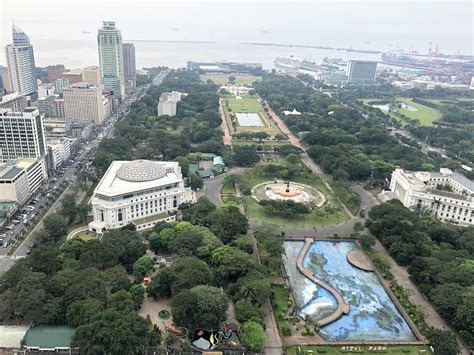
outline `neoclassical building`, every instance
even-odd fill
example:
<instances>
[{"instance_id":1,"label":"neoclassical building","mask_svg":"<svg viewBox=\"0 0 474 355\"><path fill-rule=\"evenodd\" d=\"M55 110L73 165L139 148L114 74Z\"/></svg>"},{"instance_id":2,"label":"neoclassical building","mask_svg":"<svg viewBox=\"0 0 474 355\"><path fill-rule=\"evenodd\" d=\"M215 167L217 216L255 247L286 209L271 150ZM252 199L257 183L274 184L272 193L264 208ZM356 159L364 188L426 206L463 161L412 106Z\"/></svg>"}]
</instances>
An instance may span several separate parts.
<instances>
[{"instance_id":1,"label":"neoclassical building","mask_svg":"<svg viewBox=\"0 0 474 355\"><path fill-rule=\"evenodd\" d=\"M391 196L400 200L404 206L413 209L422 209L431 213L442 221L467 226L474 225L474 182L459 173L444 168L437 172L411 172L397 167L392 174L390 185Z\"/></svg>"},{"instance_id":2,"label":"neoclassical building","mask_svg":"<svg viewBox=\"0 0 474 355\"><path fill-rule=\"evenodd\" d=\"M92 210L94 219L89 225L89 231L101 233L109 229L117 229L133 223L138 230L150 228L160 221L173 222L176 218L174 214L180 204L186 202L194 202L195 198L194 193L189 188L185 188L180 165L176 162L171 162L140 160L133 161L113 161L95 190L91 200Z\"/></svg>"}]
</instances>

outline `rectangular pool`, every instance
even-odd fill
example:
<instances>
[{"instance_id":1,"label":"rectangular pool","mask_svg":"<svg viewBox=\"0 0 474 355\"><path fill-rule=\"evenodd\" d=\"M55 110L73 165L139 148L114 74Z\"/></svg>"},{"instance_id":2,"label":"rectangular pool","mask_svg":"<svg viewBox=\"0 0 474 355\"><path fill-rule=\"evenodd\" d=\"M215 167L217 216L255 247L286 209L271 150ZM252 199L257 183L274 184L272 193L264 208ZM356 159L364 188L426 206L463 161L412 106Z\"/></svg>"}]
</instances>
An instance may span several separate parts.
<instances>
[{"instance_id":1,"label":"rectangular pool","mask_svg":"<svg viewBox=\"0 0 474 355\"><path fill-rule=\"evenodd\" d=\"M390 298L377 276L374 272L364 271L355 267L348 262L346 256L348 252L359 247L353 241L314 241L309 248L304 258L304 266L308 269L319 279L329 284L340 293L346 303L350 305L350 312L334 322L321 327L320 334L323 338L329 341L417 341L416 337L406 321ZM283 260L297 308L297 315L304 319L307 315L317 321L333 313L337 306L336 300L332 294L309 279L297 270L296 261L304 243L303 241L284 241L285 254Z\"/></svg>"}]
</instances>

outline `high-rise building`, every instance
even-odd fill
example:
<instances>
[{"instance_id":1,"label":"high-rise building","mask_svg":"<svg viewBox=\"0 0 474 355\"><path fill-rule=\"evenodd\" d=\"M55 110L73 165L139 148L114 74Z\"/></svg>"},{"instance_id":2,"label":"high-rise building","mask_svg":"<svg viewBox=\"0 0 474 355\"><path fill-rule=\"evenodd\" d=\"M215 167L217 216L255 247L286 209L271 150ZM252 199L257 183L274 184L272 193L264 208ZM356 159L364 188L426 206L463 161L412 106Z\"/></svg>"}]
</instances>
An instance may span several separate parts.
<instances>
[{"instance_id":1,"label":"high-rise building","mask_svg":"<svg viewBox=\"0 0 474 355\"><path fill-rule=\"evenodd\" d=\"M123 57L124 71L125 89L132 89L136 87L136 67L135 48L133 43L123 43Z\"/></svg>"},{"instance_id":2,"label":"high-rise building","mask_svg":"<svg viewBox=\"0 0 474 355\"><path fill-rule=\"evenodd\" d=\"M37 98L37 80L35 72L35 64L33 48L27 35L16 26L12 26L12 30L13 44L10 44L5 47L6 58L11 89L20 93L30 96L33 103Z\"/></svg>"},{"instance_id":3,"label":"high-rise building","mask_svg":"<svg viewBox=\"0 0 474 355\"><path fill-rule=\"evenodd\" d=\"M63 89L69 85L69 80L66 78L58 78L53 82L54 88L56 94L63 94Z\"/></svg>"},{"instance_id":4,"label":"high-rise building","mask_svg":"<svg viewBox=\"0 0 474 355\"><path fill-rule=\"evenodd\" d=\"M46 153L45 132L43 124L43 119L36 107L26 107L23 112L14 112L10 109L6 108L0 109L0 161L22 158L44 158Z\"/></svg>"},{"instance_id":5,"label":"high-rise building","mask_svg":"<svg viewBox=\"0 0 474 355\"><path fill-rule=\"evenodd\" d=\"M164 92L160 95L159 102L157 108L158 116L165 115L171 116L175 116L176 114L177 108L177 104L181 99L181 94L182 93L173 91L174 92Z\"/></svg>"},{"instance_id":6,"label":"high-rise building","mask_svg":"<svg viewBox=\"0 0 474 355\"><path fill-rule=\"evenodd\" d=\"M91 85L99 86L101 82L100 77L100 70L98 66L88 66L82 70L82 74L83 82L93 84Z\"/></svg>"},{"instance_id":7,"label":"high-rise building","mask_svg":"<svg viewBox=\"0 0 474 355\"><path fill-rule=\"evenodd\" d=\"M9 108L14 112L22 112L28 105L27 100L24 94L20 94L16 92L10 94L4 95L1 99L0 104L0 108Z\"/></svg>"},{"instance_id":8,"label":"high-rise building","mask_svg":"<svg viewBox=\"0 0 474 355\"><path fill-rule=\"evenodd\" d=\"M91 122L96 125L100 125L106 117L106 112L101 88L87 83L77 83L79 84L74 84L68 87L63 90L64 106L66 119L69 123L74 122Z\"/></svg>"},{"instance_id":9,"label":"high-rise building","mask_svg":"<svg viewBox=\"0 0 474 355\"><path fill-rule=\"evenodd\" d=\"M12 93L13 91L13 89L11 85L11 82L9 73L8 68L1 74L2 79L3 87L7 93Z\"/></svg>"},{"instance_id":10,"label":"high-rise building","mask_svg":"<svg viewBox=\"0 0 474 355\"><path fill-rule=\"evenodd\" d=\"M62 77L63 72L65 72L65 66L62 64L57 64L55 65L54 65L46 67L47 73L48 78L50 82L54 82L53 81Z\"/></svg>"},{"instance_id":11,"label":"high-rise building","mask_svg":"<svg viewBox=\"0 0 474 355\"><path fill-rule=\"evenodd\" d=\"M75 70L71 71L67 71L62 73L62 77L67 79L70 85L71 84L79 83L83 81L83 75L81 70Z\"/></svg>"},{"instance_id":12,"label":"high-rise building","mask_svg":"<svg viewBox=\"0 0 474 355\"><path fill-rule=\"evenodd\" d=\"M55 117L58 118L65 118L64 99L56 98L54 101L55 113Z\"/></svg>"},{"instance_id":13,"label":"high-rise building","mask_svg":"<svg viewBox=\"0 0 474 355\"><path fill-rule=\"evenodd\" d=\"M123 99L125 95L124 79L123 56L122 36L120 30L115 27L115 22L111 21L103 21L103 27L98 30L98 35L97 37L101 78L105 88L116 90L106 85L111 82L117 83L117 80L120 84L119 87L120 91L114 93L118 98ZM103 79L105 77L110 78L115 77L116 81L109 80L105 83Z\"/></svg>"},{"instance_id":14,"label":"high-rise building","mask_svg":"<svg viewBox=\"0 0 474 355\"><path fill-rule=\"evenodd\" d=\"M376 75L377 63L376 61L349 60L347 70L348 83L361 84L367 84L374 83Z\"/></svg>"}]
</instances>

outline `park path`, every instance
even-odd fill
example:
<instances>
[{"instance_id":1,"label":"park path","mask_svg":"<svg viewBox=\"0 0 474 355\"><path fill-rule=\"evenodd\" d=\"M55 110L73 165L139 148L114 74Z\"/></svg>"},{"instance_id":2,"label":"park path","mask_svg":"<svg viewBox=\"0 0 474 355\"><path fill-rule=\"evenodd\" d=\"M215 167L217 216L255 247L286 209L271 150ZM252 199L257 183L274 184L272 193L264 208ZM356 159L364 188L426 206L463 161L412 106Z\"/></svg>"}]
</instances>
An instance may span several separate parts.
<instances>
[{"instance_id":1,"label":"park path","mask_svg":"<svg viewBox=\"0 0 474 355\"><path fill-rule=\"evenodd\" d=\"M304 258L313 242L314 242L313 238L306 238L305 243L297 259L297 269L307 278L328 291L335 298L337 302L337 307L335 311L328 316L318 321L321 326L329 324L337 320L344 314L348 314L350 310L350 306L346 303L340 293L330 285L322 280L315 277L315 276L309 269L304 266Z\"/></svg>"},{"instance_id":2,"label":"park path","mask_svg":"<svg viewBox=\"0 0 474 355\"><path fill-rule=\"evenodd\" d=\"M269 114L276 124L277 124L281 131L287 135L289 140L292 145L299 148L303 148L303 147L299 139L292 133L290 131L286 125L280 117L274 112L266 101L263 101L267 109Z\"/></svg>"},{"instance_id":3,"label":"park path","mask_svg":"<svg viewBox=\"0 0 474 355\"><path fill-rule=\"evenodd\" d=\"M221 127L224 133L223 137L223 141L224 145L232 145L232 137L230 133L224 109L223 99L219 99L219 111L222 120Z\"/></svg>"}]
</instances>

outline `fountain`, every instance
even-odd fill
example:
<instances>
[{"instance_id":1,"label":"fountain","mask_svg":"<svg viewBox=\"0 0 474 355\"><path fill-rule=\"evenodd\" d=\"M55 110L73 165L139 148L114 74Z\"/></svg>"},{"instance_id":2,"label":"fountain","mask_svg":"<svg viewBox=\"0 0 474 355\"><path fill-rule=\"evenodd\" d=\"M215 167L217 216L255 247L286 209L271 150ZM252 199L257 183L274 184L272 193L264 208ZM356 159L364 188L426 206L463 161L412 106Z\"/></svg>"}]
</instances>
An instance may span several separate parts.
<instances>
[{"instance_id":1,"label":"fountain","mask_svg":"<svg viewBox=\"0 0 474 355\"><path fill-rule=\"evenodd\" d=\"M325 195L313 187L303 184L292 182L290 187L290 181L269 181L256 185L252 190L252 196L256 201L267 200L291 200L295 202L312 204L318 207L323 206L326 201Z\"/></svg>"}]
</instances>

